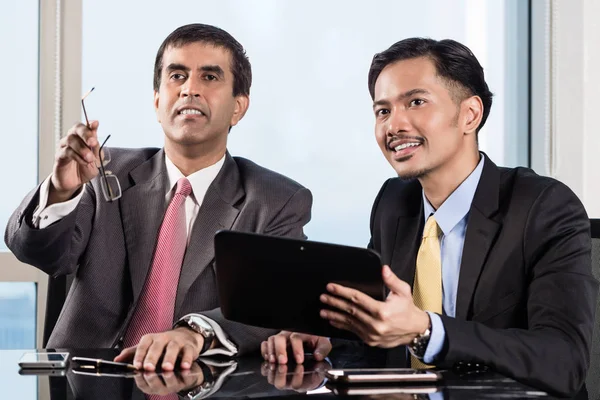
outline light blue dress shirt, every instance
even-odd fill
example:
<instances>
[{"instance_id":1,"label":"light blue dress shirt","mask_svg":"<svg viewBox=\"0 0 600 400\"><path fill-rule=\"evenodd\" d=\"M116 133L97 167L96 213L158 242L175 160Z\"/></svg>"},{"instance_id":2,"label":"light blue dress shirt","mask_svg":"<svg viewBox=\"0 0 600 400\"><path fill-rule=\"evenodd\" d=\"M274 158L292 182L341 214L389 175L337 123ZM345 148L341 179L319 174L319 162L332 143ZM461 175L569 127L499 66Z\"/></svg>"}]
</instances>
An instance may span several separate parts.
<instances>
[{"instance_id":1,"label":"light blue dress shirt","mask_svg":"<svg viewBox=\"0 0 600 400\"><path fill-rule=\"evenodd\" d=\"M485 156L481 153L480 161L475 169L444 202L437 210L432 207L423 192L424 215L425 221L433 214L442 232L441 237L442 282L443 310L446 316L455 317L458 282L469 211L482 173ZM429 364L433 362L444 346L445 330L439 315L428 311L431 321L431 337L424 358L424 362Z\"/></svg>"}]
</instances>

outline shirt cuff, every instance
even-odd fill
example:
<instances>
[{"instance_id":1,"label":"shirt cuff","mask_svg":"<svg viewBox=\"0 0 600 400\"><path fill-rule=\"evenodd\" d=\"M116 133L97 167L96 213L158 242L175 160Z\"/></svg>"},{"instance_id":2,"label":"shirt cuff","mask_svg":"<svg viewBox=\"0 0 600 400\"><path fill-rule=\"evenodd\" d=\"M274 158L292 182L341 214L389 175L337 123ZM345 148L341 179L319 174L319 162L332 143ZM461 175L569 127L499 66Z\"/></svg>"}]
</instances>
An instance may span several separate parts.
<instances>
[{"instance_id":1,"label":"shirt cuff","mask_svg":"<svg viewBox=\"0 0 600 400\"><path fill-rule=\"evenodd\" d=\"M209 324L213 329L215 333L215 337L218 341L218 344L213 348L208 350L201 354L203 356L210 356L218 354L228 356L235 356L238 352L237 346L232 342L229 339L219 324L213 320L203 315L199 314L187 314L202 319Z\"/></svg>"},{"instance_id":2,"label":"shirt cuff","mask_svg":"<svg viewBox=\"0 0 600 400\"><path fill-rule=\"evenodd\" d=\"M33 226L39 229L43 229L66 216L75 210L84 192L83 188L81 188L79 194L72 199L64 202L54 204L47 207L51 175L44 180L40 187L39 203L33 214L32 221Z\"/></svg>"},{"instance_id":3,"label":"shirt cuff","mask_svg":"<svg viewBox=\"0 0 600 400\"><path fill-rule=\"evenodd\" d=\"M429 342L427 346L425 354L423 360L426 364L432 364L442 350L445 338L445 330L441 318L438 314L432 312L428 312L431 322L431 333Z\"/></svg>"}]
</instances>

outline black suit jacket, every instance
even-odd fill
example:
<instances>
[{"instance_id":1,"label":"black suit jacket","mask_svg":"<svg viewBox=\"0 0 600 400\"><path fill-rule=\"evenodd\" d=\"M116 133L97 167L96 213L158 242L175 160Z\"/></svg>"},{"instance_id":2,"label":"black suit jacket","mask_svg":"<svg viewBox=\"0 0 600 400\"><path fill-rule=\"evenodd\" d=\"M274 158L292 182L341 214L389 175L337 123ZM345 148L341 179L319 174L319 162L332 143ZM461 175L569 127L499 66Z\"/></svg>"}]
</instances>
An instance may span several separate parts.
<instances>
[{"instance_id":1,"label":"black suit jacket","mask_svg":"<svg viewBox=\"0 0 600 400\"><path fill-rule=\"evenodd\" d=\"M469 213L458 286L456 317L441 316L446 333L444 347L435 364L444 368L459 361L473 361L483 363L510 377L556 394L572 395L583 386L588 367L598 285L591 272L591 245L589 221L583 206L574 193L565 185L553 179L536 175L532 170L524 168L499 168L486 157L482 173ZM424 222L421 186L417 180L404 181L396 178L386 181L375 201L371 218L371 247L380 253L384 264L389 264L398 277L412 285Z\"/></svg>"}]
</instances>

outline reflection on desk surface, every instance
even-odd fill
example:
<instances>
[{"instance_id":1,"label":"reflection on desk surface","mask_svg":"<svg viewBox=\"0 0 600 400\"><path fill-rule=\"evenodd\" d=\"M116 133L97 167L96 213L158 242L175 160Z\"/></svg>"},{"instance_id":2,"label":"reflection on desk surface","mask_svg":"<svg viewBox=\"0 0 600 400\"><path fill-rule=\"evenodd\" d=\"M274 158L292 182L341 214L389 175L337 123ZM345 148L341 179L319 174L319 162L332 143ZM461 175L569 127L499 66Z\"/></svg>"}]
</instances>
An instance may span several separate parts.
<instances>
[{"instance_id":1,"label":"reflection on desk surface","mask_svg":"<svg viewBox=\"0 0 600 400\"><path fill-rule=\"evenodd\" d=\"M420 385L408 386L396 385L343 387L327 383L324 372L335 364L335 359L328 362L309 361L304 365L271 365L258 358L200 358L189 371L180 371L164 373L151 373L108 371L90 372L74 370L71 365L64 371L41 371L36 375L30 375L31 371L19 371L18 361L25 350L0 350L0 386L2 390L2 398L16 398L30 400L96 399L100 400L117 399L146 399L146 394L164 395L177 392L183 398L195 399L208 398L214 399L235 398L284 398L308 395L312 398L334 398L340 396L356 396L361 399L424 399L465 398L547 398L546 393L535 390L496 373L488 372L476 376L460 377L448 371L443 373L445 379L438 385ZM70 351L71 356L102 358L110 360L117 354L113 349L89 350L58 349Z\"/></svg>"}]
</instances>

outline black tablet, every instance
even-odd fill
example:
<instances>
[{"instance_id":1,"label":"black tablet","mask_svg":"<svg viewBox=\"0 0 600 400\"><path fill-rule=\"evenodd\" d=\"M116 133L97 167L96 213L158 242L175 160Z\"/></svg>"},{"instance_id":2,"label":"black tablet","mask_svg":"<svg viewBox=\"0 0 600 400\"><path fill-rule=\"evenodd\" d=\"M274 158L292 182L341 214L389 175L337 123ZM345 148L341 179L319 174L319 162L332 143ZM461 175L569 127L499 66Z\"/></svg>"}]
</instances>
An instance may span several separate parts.
<instances>
[{"instance_id":1,"label":"black tablet","mask_svg":"<svg viewBox=\"0 0 600 400\"><path fill-rule=\"evenodd\" d=\"M358 338L352 333L334 328L318 314L325 306L319 299L320 295L326 292L326 283L333 282L357 289L380 301L385 298L385 290L381 274L382 263L378 254L368 249L318 242L231 231L219 231L215 237L215 263L220 303L223 316L230 320L255 326L308 333L323 336L350 339Z\"/></svg>"}]
</instances>

